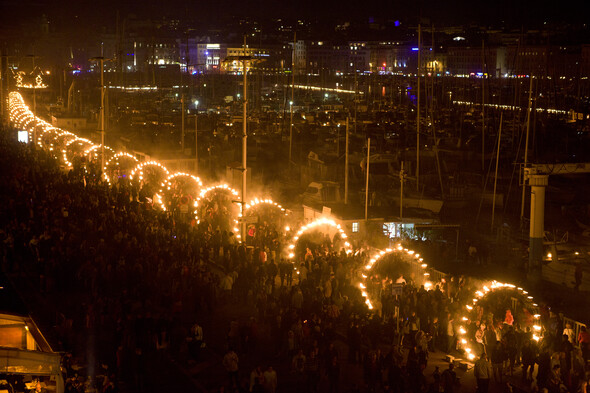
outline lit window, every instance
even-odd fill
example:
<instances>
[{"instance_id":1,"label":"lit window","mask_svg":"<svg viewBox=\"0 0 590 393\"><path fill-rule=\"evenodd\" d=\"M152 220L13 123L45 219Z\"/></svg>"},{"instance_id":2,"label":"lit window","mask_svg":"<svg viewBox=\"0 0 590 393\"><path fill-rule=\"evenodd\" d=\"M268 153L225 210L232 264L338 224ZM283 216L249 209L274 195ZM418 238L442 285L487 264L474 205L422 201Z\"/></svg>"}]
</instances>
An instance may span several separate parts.
<instances>
[{"instance_id":1,"label":"lit window","mask_svg":"<svg viewBox=\"0 0 590 393\"><path fill-rule=\"evenodd\" d=\"M352 231L353 233L357 233L359 230L359 223L357 222L353 222L352 225Z\"/></svg>"}]
</instances>

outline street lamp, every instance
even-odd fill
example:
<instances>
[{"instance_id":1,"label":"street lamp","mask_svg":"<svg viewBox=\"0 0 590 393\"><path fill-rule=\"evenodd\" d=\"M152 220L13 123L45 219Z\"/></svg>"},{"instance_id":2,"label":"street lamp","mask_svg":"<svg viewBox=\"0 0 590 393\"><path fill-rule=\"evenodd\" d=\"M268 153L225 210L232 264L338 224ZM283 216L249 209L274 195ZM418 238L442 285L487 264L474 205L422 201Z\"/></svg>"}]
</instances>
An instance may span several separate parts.
<instances>
[{"instance_id":1,"label":"street lamp","mask_svg":"<svg viewBox=\"0 0 590 393\"><path fill-rule=\"evenodd\" d=\"M244 37L244 54L239 56L228 56L225 61L230 62L236 60L242 63L243 71L243 92L242 97L238 92L237 98L243 97L242 101L243 105L243 120L242 143L242 167L240 168L242 172L242 190L241 197L242 213L244 210L244 206L246 202L247 170L247 103L248 105L247 96L247 81L248 63L252 64L255 57L247 55L246 46L246 37ZM245 242L246 230L245 221L242 221L241 232L242 236L241 240Z\"/></svg>"},{"instance_id":2,"label":"street lamp","mask_svg":"<svg viewBox=\"0 0 590 393\"><path fill-rule=\"evenodd\" d=\"M290 118L289 137L289 167L291 166L292 158L292 141L293 121L293 101L289 101L290 109Z\"/></svg>"},{"instance_id":3,"label":"street lamp","mask_svg":"<svg viewBox=\"0 0 590 393\"><path fill-rule=\"evenodd\" d=\"M36 81L34 80L32 84L33 86L33 112L36 116L38 115L36 111ZM32 60L32 74L34 77L35 73L35 59L40 57L33 54L29 55L26 55L26 57L30 57ZM36 143L36 128L33 128L33 147L35 147Z\"/></svg>"},{"instance_id":4,"label":"street lamp","mask_svg":"<svg viewBox=\"0 0 590 393\"><path fill-rule=\"evenodd\" d=\"M105 121L104 116L104 100L105 96L104 83L104 60L111 60L101 56L90 58L91 61L100 61L100 79L101 89L100 112L100 117L101 147L101 170L104 170L105 162L105 153L104 149L105 141L105 129L104 125Z\"/></svg>"},{"instance_id":5,"label":"street lamp","mask_svg":"<svg viewBox=\"0 0 590 393\"><path fill-rule=\"evenodd\" d=\"M199 114L199 100L195 100L195 171L198 176L199 172L199 146L197 136L197 121Z\"/></svg>"}]
</instances>

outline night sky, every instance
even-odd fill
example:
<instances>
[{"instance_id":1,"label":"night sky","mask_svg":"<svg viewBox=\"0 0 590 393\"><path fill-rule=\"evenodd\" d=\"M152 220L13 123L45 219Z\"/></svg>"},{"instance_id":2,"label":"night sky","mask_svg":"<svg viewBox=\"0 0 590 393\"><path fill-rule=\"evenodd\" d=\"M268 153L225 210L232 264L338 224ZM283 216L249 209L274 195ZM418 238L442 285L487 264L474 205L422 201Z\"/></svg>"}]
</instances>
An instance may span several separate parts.
<instances>
[{"instance_id":1,"label":"night sky","mask_svg":"<svg viewBox=\"0 0 590 393\"><path fill-rule=\"evenodd\" d=\"M114 21L117 9L122 16L132 13L139 17L166 16L173 18L188 18L194 21L222 19L227 16L248 16L261 19L270 18L303 18L333 23L343 21L366 20L370 17L414 23L421 17L423 22L450 25L467 24L474 23L499 26L504 24L510 27L537 27L546 22L564 22L585 23L586 14L583 0L571 0L563 2L522 0L473 1L463 0L425 0L421 1L405 0L362 2L355 0L303 0L297 1L267 0L226 0L208 1L186 0L151 0L133 1L109 0L102 1L80 0L76 1L64 0L1 0L3 23L10 24L17 23L30 16L48 15L54 23L67 23L76 17L82 20L109 26Z\"/></svg>"}]
</instances>

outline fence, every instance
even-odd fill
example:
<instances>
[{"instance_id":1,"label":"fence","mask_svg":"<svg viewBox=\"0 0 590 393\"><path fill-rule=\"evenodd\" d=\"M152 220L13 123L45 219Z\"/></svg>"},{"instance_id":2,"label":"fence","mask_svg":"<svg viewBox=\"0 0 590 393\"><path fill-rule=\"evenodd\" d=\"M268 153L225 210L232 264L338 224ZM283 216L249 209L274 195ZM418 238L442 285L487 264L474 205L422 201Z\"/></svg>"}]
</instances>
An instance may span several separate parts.
<instances>
[{"instance_id":1,"label":"fence","mask_svg":"<svg viewBox=\"0 0 590 393\"><path fill-rule=\"evenodd\" d=\"M574 342L577 343L578 336L580 332L582 327L587 327L587 325L578 321L576 321L567 317L562 316L562 320L565 327L566 323L570 323L574 332Z\"/></svg>"}]
</instances>

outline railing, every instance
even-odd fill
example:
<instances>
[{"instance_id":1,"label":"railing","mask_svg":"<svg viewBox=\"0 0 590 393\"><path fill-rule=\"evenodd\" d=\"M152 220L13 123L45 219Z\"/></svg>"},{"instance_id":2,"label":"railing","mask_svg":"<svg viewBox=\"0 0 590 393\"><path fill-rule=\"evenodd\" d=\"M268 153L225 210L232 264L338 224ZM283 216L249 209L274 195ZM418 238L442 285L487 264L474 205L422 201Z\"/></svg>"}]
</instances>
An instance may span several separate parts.
<instances>
[{"instance_id":1,"label":"railing","mask_svg":"<svg viewBox=\"0 0 590 393\"><path fill-rule=\"evenodd\" d=\"M568 323L571 324L572 328L574 332L574 342L577 343L578 336L580 332L582 327L587 327L587 325L578 321L576 321L567 317L562 317L564 326Z\"/></svg>"}]
</instances>

